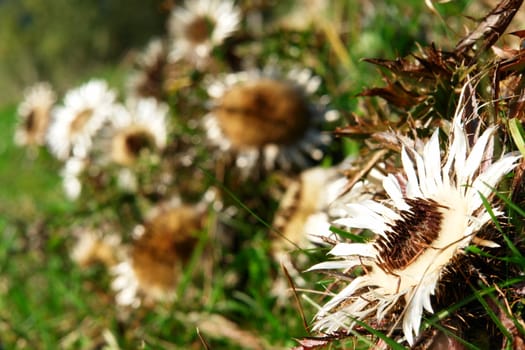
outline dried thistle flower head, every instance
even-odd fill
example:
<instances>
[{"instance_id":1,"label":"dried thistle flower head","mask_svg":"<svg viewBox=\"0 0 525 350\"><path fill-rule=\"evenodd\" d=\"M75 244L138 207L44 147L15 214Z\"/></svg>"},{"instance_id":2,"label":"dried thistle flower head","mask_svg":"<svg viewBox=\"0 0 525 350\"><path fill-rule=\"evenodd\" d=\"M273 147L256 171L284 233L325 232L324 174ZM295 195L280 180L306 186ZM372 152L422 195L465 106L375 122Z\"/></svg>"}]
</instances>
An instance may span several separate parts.
<instances>
[{"instance_id":1,"label":"dried thistle flower head","mask_svg":"<svg viewBox=\"0 0 525 350\"><path fill-rule=\"evenodd\" d=\"M119 165L128 166L133 165L140 156L142 152L147 151L153 152L162 150L165 147L167 139L167 120L169 109L167 105L152 98L141 98L128 101L127 108L122 108L112 116L111 122L113 129L113 135L111 143L111 156L113 161Z\"/></svg>"},{"instance_id":2,"label":"dried thistle flower head","mask_svg":"<svg viewBox=\"0 0 525 350\"><path fill-rule=\"evenodd\" d=\"M514 168L519 157L513 154L506 154L496 161L492 159L492 143L495 127L489 127L483 132L472 147L461 120L464 111L463 102L458 108L453 123L448 148L442 161L437 130L420 152L409 146L403 147L401 154L404 174L389 174L382 182L390 200L380 202L371 200L347 204L347 217L335 221L347 227L372 230L378 236L368 243L339 243L329 252L340 259L316 264L312 269L342 269L347 272L359 266L364 267L365 273L355 278L320 309L316 318L315 329L329 333L342 329L351 329L356 325L355 320L373 320L379 322L388 318L394 312L401 312L403 333L408 343L412 344L418 335L423 311L433 312L431 300L445 268L471 243L492 247L496 246L493 242L476 239L476 233L482 226L490 221L490 216L483 204L482 197L488 198L502 177ZM497 216L500 212L492 209Z\"/></svg>"},{"instance_id":3,"label":"dried thistle flower head","mask_svg":"<svg viewBox=\"0 0 525 350\"><path fill-rule=\"evenodd\" d=\"M322 124L335 114L322 106L311 103L307 97L316 91L320 82L318 77L312 75L309 70L291 70L286 77L279 72L268 69L264 71L248 71L228 75L211 83L207 91L214 99L212 112L207 115L204 122L209 142L218 147L224 152L235 155L236 165L248 173L258 165L270 170L277 167L284 170L303 169L311 166L322 158L324 148L330 140L330 136L322 132Z\"/></svg>"},{"instance_id":4,"label":"dried thistle flower head","mask_svg":"<svg viewBox=\"0 0 525 350\"><path fill-rule=\"evenodd\" d=\"M18 107L18 113L19 119L15 134L15 143L20 146L41 145L45 144L45 138L50 120L50 116L51 110L56 101L56 95L51 86L47 83L38 83L25 90L23 100Z\"/></svg>"},{"instance_id":5,"label":"dried thistle flower head","mask_svg":"<svg viewBox=\"0 0 525 350\"><path fill-rule=\"evenodd\" d=\"M147 45L144 52L141 52L136 61L136 70L130 76L127 82L127 85L131 95L138 97L151 97L161 100L164 96L164 87L167 71L169 66L167 56L167 50L163 41L158 38L154 38Z\"/></svg>"},{"instance_id":6,"label":"dried thistle flower head","mask_svg":"<svg viewBox=\"0 0 525 350\"><path fill-rule=\"evenodd\" d=\"M201 208L184 205L178 205L173 207L158 208L145 224L143 232L133 243L130 254L129 259L117 265L113 270L116 277L112 285L117 292L116 299L117 303L124 305L139 306L142 295L151 300L164 300L173 298L178 279L185 263L192 253L194 247L198 240L197 234L204 226L204 215Z\"/></svg>"},{"instance_id":7,"label":"dried thistle flower head","mask_svg":"<svg viewBox=\"0 0 525 350\"><path fill-rule=\"evenodd\" d=\"M311 117L308 102L302 92L294 85L287 81L264 78L256 81L252 81L234 86L230 89L217 101L215 113L221 128L226 137L230 140L234 148L251 147L261 147L269 143L289 144L298 140L304 133Z\"/></svg>"}]
</instances>

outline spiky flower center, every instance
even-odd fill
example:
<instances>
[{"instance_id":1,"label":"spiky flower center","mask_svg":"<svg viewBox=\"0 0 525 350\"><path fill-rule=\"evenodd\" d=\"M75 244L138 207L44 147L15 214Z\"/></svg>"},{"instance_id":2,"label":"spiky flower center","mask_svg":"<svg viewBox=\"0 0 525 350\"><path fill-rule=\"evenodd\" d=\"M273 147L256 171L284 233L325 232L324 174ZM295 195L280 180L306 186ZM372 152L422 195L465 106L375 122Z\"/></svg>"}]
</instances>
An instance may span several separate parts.
<instances>
[{"instance_id":1,"label":"spiky flower center","mask_svg":"<svg viewBox=\"0 0 525 350\"><path fill-rule=\"evenodd\" d=\"M114 161L120 164L128 165L134 162L139 157L141 152L144 150L150 149L151 150L155 148L155 144L153 135L149 131L139 127L132 127L119 133L114 137L112 147L112 153Z\"/></svg>"},{"instance_id":2,"label":"spiky flower center","mask_svg":"<svg viewBox=\"0 0 525 350\"><path fill-rule=\"evenodd\" d=\"M72 122L71 121L70 130L71 134L75 134L79 132L84 128L86 124L93 115L94 111L90 108L86 108L78 113L76 115Z\"/></svg>"},{"instance_id":3,"label":"spiky flower center","mask_svg":"<svg viewBox=\"0 0 525 350\"><path fill-rule=\"evenodd\" d=\"M25 124L24 124L26 132L31 132L35 130L36 126L36 120L37 116L35 110L31 110L31 111L27 116L25 120Z\"/></svg>"},{"instance_id":4,"label":"spiky flower center","mask_svg":"<svg viewBox=\"0 0 525 350\"><path fill-rule=\"evenodd\" d=\"M395 221L391 226L391 230L385 233L387 238L381 236L375 243L376 248L379 253L379 261L377 265L386 272L391 272L395 270L403 269L417 259L424 251L430 247L432 243L439 235L443 218L443 215L439 208L447 208L430 199L414 198L416 199L405 199L405 202L410 206L410 210L404 210L400 212L401 218Z\"/></svg>"},{"instance_id":5,"label":"spiky flower center","mask_svg":"<svg viewBox=\"0 0 525 350\"><path fill-rule=\"evenodd\" d=\"M194 43L199 44L204 42L210 38L213 31L215 27L215 22L210 18L206 16L201 16L196 18L187 25L185 29L185 37L190 41Z\"/></svg>"},{"instance_id":6,"label":"spiky flower center","mask_svg":"<svg viewBox=\"0 0 525 350\"><path fill-rule=\"evenodd\" d=\"M303 93L294 86L287 82L265 78L258 81L244 84L238 84L226 92L218 102L216 113L221 128L234 146L238 148L247 147L261 147L268 144L289 144L295 142L303 136L307 128L311 117L308 104Z\"/></svg>"},{"instance_id":7,"label":"spiky flower center","mask_svg":"<svg viewBox=\"0 0 525 350\"><path fill-rule=\"evenodd\" d=\"M42 137L46 130L49 120L49 109L42 107L35 107L27 114L24 120L23 124L23 128L28 135L32 135L36 138Z\"/></svg>"},{"instance_id":8,"label":"spiky flower center","mask_svg":"<svg viewBox=\"0 0 525 350\"><path fill-rule=\"evenodd\" d=\"M152 148L153 144L153 141L150 134L145 132L141 132L139 133L131 134L127 136L125 140L126 144L126 149L131 153L135 155L139 154L141 150L145 149Z\"/></svg>"}]
</instances>

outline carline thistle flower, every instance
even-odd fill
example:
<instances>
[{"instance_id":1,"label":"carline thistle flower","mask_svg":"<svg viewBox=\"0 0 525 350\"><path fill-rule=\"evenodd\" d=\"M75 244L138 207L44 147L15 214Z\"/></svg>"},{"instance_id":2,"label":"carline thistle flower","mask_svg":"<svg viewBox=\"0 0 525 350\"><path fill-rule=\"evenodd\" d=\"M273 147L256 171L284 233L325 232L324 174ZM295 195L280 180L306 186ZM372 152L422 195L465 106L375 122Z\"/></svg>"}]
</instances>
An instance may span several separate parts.
<instances>
[{"instance_id":1,"label":"carline thistle flower","mask_svg":"<svg viewBox=\"0 0 525 350\"><path fill-rule=\"evenodd\" d=\"M431 298L435 293L441 274L453 258L463 253L463 249L471 243L496 248L496 243L476 238L477 231L492 218L483 205L482 197L487 198L504 175L514 168L519 157L511 153L503 155L499 160L492 162L491 155L494 126L486 128L471 149L460 117L464 112L460 106L453 121L448 150L442 163L437 129L420 152L409 146L404 146L400 155L405 175L390 174L383 179L383 186L389 198L383 202L371 200L346 204L348 216L334 222L351 228L368 229L377 235L372 241L365 243L338 243L329 253L339 259L320 263L309 269L316 270L342 269L348 271L361 266L365 272L354 279L319 309L313 329L330 334L342 329L351 330L358 321L376 320L380 322L391 312L402 306L402 329L406 340L411 346L419 333L423 311L433 312ZM494 209L496 216L502 213Z\"/></svg>"},{"instance_id":2,"label":"carline thistle flower","mask_svg":"<svg viewBox=\"0 0 525 350\"><path fill-rule=\"evenodd\" d=\"M111 288L116 291L115 299L118 305L137 307L141 305L143 299L149 302L167 300L173 300L176 296L176 289L177 283L184 270L184 266L190 258L198 241L197 233L204 227L206 218L204 212L206 207L202 205L193 206L180 203L179 198L174 198L171 202L158 204L151 212L144 226L138 227L134 233L138 236L134 240L128 256L121 262L112 267L111 271L114 276Z\"/></svg>"},{"instance_id":3,"label":"carline thistle flower","mask_svg":"<svg viewBox=\"0 0 525 350\"><path fill-rule=\"evenodd\" d=\"M189 0L184 3L184 6L177 6L172 12L167 24L169 33L173 39L173 44L169 55L170 61L177 61L184 58L193 63L199 67L205 66L214 47L219 46L224 40L232 35L239 27L241 20L241 13L233 1L227 0Z\"/></svg>"},{"instance_id":4,"label":"carline thistle flower","mask_svg":"<svg viewBox=\"0 0 525 350\"><path fill-rule=\"evenodd\" d=\"M152 38L142 53L141 51L135 61L136 66L134 70L130 75L127 81L126 85L129 95L137 98L142 97L144 98L151 97L161 100L164 96L164 91L165 77L168 68L167 53L167 46L163 40L159 38Z\"/></svg>"},{"instance_id":5,"label":"carline thistle flower","mask_svg":"<svg viewBox=\"0 0 525 350\"><path fill-rule=\"evenodd\" d=\"M41 82L33 85L24 91L24 100L18 105L18 114L19 118L17 127L15 133L15 143L20 146L41 145L45 144L45 138L48 128L50 118L51 110L55 103L57 97L50 84L46 82Z\"/></svg>"},{"instance_id":6,"label":"carline thistle flower","mask_svg":"<svg viewBox=\"0 0 525 350\"><path fill-rule=\"evenodd\" d=\"M320 103L312 103L309 98L316 92L321 82L320 78L307 69L292 69L287 72L269 65L262 70L257 69L229 74L210 83L208 93L212 99L213 110L204 117L203 124L207 131L208 142L223 153L233 155L237 167L248 175L260 167L268 171L279 169L289 172L308 168L321 160L331 139L330 135L322 131L325 123L337 119L337 113Z\"/></svg>"},{"instance_id":7,"label":"carline thistle flower","mask_svg":"<svg viewBox=\"0 0 525 350\"><path fill-rule=\"evenodd\" d=\"M63 104L54 108L52 112L53 119L49 128L47 139L50 150L57 158L64 161L71 156L85 158L92 147L93 137L103 126L113 112L116 99L116 92L112 90L104 80L97 79L93 79L79 87L69 91L64 98Z\"/></svg>"},{"instance_id":8,"label":"carline thistle flower","mask_svg":"<svg viewBox=\"0 0 525 350\"><path fill-rule=\"evenodd\" d=\"M167 122L169 111L169 107L165 104L151 97L149 98L132 98L127 101L126 108L119 109L118 113L114 113L111 124L114 134L111 141L111 156L114 162L120 165L127 166L133 165L139 157L142 151L146 150L155 151L160 151L166 146L167 138Z\"/></svg>"}]
</instances>

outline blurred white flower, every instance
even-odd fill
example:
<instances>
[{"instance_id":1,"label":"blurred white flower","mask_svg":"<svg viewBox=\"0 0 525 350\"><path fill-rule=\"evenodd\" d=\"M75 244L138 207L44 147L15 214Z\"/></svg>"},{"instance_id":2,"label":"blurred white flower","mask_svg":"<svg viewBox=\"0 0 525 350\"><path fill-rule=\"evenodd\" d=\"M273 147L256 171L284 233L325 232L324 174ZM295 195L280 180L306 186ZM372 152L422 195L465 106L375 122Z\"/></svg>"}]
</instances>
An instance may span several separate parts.
<instances>
[{"instance_id":1,"label":"blurred white flower","mask_svg":"<svg viewBox=\"0 0 525 350\"><path fill-rule=\"evenodd\" d=\"M127 107L118 108L110 120L113 132L111 144L111 156L113 161L118 164L126 166L132 165L137 159L143 151L147 151L154 152L162 150L166 145L167 137L167 119L169 111L169 107L164 103L160 102L153 98L140 98L128 100Z\"/></svg>"},{"instance_id":2,"label":"blurred white flower","mask_svg":"<svg viewBox=\"0 0 525 350\"><path fill-rule=\"evenodd\" d=\"M302 249L310 249L320 245L324 245L338 240L339 236L330 230L334 219L342 217L347 212L341 209L344 203L370 199L377 190L378 184L373 177L378 175L373 171L365 180L356 183L349 191L345 193L348 180L344 173L354 159L350 157L341 163L328 168L316 167L303 171L297 180L292 180L286 184L286 191L281 199L274 217L273 226L280 235L272 240L271 251L273 258L287 270L288 274L297 286L304 286L304 281L299 272L307 266L307 261L293 260L292 252ZM272 292L283 302L287 295L288 281L277 281Z\"/></svg>"},{"instance_id":3,"label":"blurred white flower","mask_svg":"<svg viewBox=\"0 0 525 350\"><path fill-rule=\"evenodd\" d=\"M164 83L166 78L168 61L167 60L167 51L165 43L160 38L153 38L147 45L144 52L141 52L136 61L136 70L132 72L127 82L127 87L131 96L140 97L152 97L160 99L164 96Z\"/></svg>"},{"instance_id":4,"label":"blurred white flower","mask_svg":"<svg viewBox=\"0 0 525 350\"><path fill-rule=\"evenodd\" d=\"M137 176L131 169L127 168L123 168L118 171L117 178L117 186L122 190L128 192L133 193L137 191L139 187Z\"/></svg>"},{"instance_id":5,"label":"blurred white flower","mask_svg":"<svg viewBox=\"0 0 525 350\"><path fill-rule=\"evenodd\" d=\"M80 196L82 189L82 184L80 180L80 176L86 167L86 160L76 157L72 157L67 160L63 167L61 172L62 180L62 185L65 193L68 199L75 200Z\"/></svg>"},{"instance_id":6,"label":"blurred white flower","mask_svg":"<svg viewBox=\"0 0 525 350\"><path fill-rule=\"evenodd\" d=\"M124 261L111 268L111 273L114 277L111 287L116 292L115 299L118 305L125 306L130 306L136 308L140 306L141 302L139 291L139 282L134 273L131 263L128 261Z\"/></svg>"},{"instance_id":7,"label":"blurred white flower","mask_svg":"<svg viewBox=\"0 0 525 350\"><path fill-rule=\"evenodd\" d=\"M94 263L99 262L104 264L109 267L113 266L116 262L117 256L117 249L120 244L120 237L115 234L104 235L99 231L92 229L85 229L77 233L77 241L71 252L71 259L82 267L86 267Z\"/></svg>"},{"instance_id":8,"label":"blurred white flower","mask_svg":"<svg viewBox=\"0 0 525 350\"><path fill-rule=\"evenodd\" d=\"M194 63L199 68L205 65L213 48L221 44L225 39L229 37L238 29L241 19L241 13L232 0L187 0L183 6L179 6L174 9L168 21L168 30L172 38L172 47L169 54L170 60L174 61L184 58L190 62Z\"/></svg>"},{"instance_id":9,"label":"blurred white flower","mask_svg":"<svg viewBox=\"0 0 525 350\"><path fill-rule=\"evenodd\" d=\"M14 139L16 144L21 146L36 145L41 145L45 144L45 138L48 128L51 110L56 101L56 95L51 87L48 83L42 82L34 85L25 90L23 100L18 107L18 115L19 117Z\"/></svg>"},{"instance_id":10,"label":"blurred white flower","mask_svg":"<svg viewBox=\"0 0 525 350\"><path fill-rule=\"evenodd\" d=\"M113 113L116 96L115 92L110 89L105 81L94 79L79 87L67 93L64 99L63 105L55 107L52 112L52 120L49 131L47 141L51 151L59 160L66 160L69 156L82 157L86 157L92 146L92 139L95 134L103 125Z\"/></svg>"}]
</instances>

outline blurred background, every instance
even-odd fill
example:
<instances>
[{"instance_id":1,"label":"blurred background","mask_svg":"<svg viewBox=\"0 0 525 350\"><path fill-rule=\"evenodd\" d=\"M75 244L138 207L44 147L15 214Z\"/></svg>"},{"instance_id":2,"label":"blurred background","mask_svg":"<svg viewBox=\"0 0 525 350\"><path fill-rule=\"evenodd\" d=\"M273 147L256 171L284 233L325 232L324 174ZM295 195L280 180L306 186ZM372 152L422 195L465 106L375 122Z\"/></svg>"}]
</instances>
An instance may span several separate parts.
<instances>
[{"instance_id":1,"label":"blurred background","mask_svg":"<svg viewBox=\"0 0 525 350\"><path fill-rule=\"evenodd\" d=\"M118 75L119 66L126 63L126 56L132 48L141 48L152 37L164 34L166 29L166 19L171 5L166 2L152 0L112 1L51 1L47 2L4 0L0 2L0 34L2 38L0 46L0 77L1 103L14 102L19 99L21 90L36 81L50 81L60 90L68 89L73 81L81 81L98 74Z\"/></svg>"}]
</instances>

